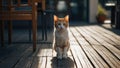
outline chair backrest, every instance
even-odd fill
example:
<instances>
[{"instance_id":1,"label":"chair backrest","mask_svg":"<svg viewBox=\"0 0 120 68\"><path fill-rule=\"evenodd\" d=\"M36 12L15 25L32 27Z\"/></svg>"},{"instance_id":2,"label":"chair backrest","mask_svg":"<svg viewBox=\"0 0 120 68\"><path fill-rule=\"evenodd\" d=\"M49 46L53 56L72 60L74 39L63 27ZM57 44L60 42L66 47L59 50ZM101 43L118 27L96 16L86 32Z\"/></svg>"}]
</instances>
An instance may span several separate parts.
<instances>
[{"instance_id":1,"label":"chair backrest","mask_svg":"<svg viewBox=\"0 0 120 68\"><path fill-rule=\"evenodd\" d=\"M42 0L4 0L0 0L0 21L2 19L3 21L3 19L7 20L12 19L19 19L17 20L21 19L19 20L23 19L28 20L26 19L31 19L30 15L31 16L30 14L35 14L33 13L37 12L37 6L36 8L37 4L38 1L40 2ZM20 16L20 18L17 18L17 16ZM23 16L29 16L27 18ZM17 15L20 14L22 15ZM22 18L23 17L25 18Z\"/></svg>"},{"instance_id":2,"label":"chair backrest","mask_svg":"<svg viewBox=\"0 0 120 68\"><path fill-rule=\"evenodd\" d=\"M42 7L41 7L43 11L45 10L45 0L0 0L0 21L2 19L2 20L6 18L6 19L13 18L9 16L13 15L13 14L30 14L30 13L35 13L33 11L37 11L37 7L36 7L37 6L37 3L42 3ZM31 12L28 12L28 11L31 11ZM6 18L7 16L8 18ZM31 10L32 10L32 11ZM6 17L5 16L6 16Z\"/></svg>"},{"instance_id":3,"label":"chair backrest","mask_svg":"<svg viewBox=\"0 0 120 68\"><path fill-rule=\"evenodd\" d=\"M20 7L31 6L32 6L32 3L36 1L34 0L0 0L0 8L4 9L2 8L4 8L8 9Z\"/></svg>"},{"instance_id":4,"label":"chair backrest","mask_svg":"<svg viewBox=\"0 0 120 68\"><path fill-rule=\"evenodd\" d=\"M9 9L15 8L22 7L26 7L30 6L28 7L32 6L32 3L37 3L35 4L40 3L42 3L42 8L41 6L42 10L45 10L45 1L47 0L0 0L0 10L7 9L8 9L11 10ZM8 10L7 10L7 11L8 11Z\"/></svg>"}]
</instances>

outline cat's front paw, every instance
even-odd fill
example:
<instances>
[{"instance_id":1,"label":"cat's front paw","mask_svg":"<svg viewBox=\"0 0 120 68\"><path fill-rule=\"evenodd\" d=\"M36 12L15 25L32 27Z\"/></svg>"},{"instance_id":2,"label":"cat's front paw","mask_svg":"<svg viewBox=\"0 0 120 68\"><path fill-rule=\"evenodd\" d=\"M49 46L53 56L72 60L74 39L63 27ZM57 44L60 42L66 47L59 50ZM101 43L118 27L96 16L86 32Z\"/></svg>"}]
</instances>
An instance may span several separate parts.
<instances>
[{"instance_id":1,"label":"cat's front paw","mask_svg":"<svg viewBox=\"0 0 120 68\"><path fill-rule=\"evenodd\" d=\"M69 56L66 54L67 53L63 54L63 58L67 58Z\"/></svg>"}]
</instances>

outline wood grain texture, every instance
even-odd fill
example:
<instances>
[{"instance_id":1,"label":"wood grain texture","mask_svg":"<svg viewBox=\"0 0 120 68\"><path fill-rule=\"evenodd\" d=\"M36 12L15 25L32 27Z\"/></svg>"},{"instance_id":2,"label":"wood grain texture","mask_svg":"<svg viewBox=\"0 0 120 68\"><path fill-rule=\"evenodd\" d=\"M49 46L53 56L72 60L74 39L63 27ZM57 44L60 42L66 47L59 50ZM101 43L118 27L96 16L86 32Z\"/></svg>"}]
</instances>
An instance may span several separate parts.
<instances>
[{"instance_id":1,"label":"wood grain texture","mask_svg":"<svg viewBox=\"0 0 120 68\"><path fill-rule=\"evenodd\" d=\"M48 30L48 41L44 42L39 39L43 38L41 37L42 32L39 28L38 33L38 40L36 40L40 43L37 43L36 48L37 48L35 52L31 52L33 51L32 44L29 40L27 37L28 31L25 30L27 29L19 30L14 30L13 39L15 39L11 45L12 46L8 46L4 47L5 48L0 47L0 68L39 68L119 68L120 64L120 57L119 42L116 42L120 40L120 36L119 35L114 33L111 31L107 30L104 28L100 26L96 25L85 25L83 26L76 26L72 27L71 25L69 34L70 38L70 49L68 52L68 58L66 59L59 60L57 59L55 50L53 49L54 41L54 35L53 30ZM24 43L27 39L29 42L28 43ZM6 43L7 41L5 37L5 39ZM4 36L6 37L7 34ZM7 32L6 30L5 33ZM50 42L52 43L47 43ZM24 31L24 35L23 33ZM20 37L19 35L20 33ZM25 37L26 39L24 39ZM117 48L116 46L117 44ZM119 31L118 32L119 34Z\"/></svg>"}]
</instances>

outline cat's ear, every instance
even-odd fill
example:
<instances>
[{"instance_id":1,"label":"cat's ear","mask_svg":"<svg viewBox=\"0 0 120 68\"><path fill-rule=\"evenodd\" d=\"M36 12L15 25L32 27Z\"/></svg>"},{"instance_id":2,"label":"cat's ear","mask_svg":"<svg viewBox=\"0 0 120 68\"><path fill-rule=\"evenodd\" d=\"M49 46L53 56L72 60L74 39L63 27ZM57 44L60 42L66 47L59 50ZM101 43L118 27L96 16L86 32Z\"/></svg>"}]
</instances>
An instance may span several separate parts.
<instances>
[{"instance_id":1,"label":"cat's ear","mask_svg":"<svg viewBox=\"0 0 120 68\"><path fill-rule=\"evenodd\" d=\"M58 21L58 18L55 14L54 17L54 22Z\"/></svg>"},{"instance_id":2,"label":"cat's ear","mask_svg":"<svg viewBox=\"0 0 120 68\"><path fill-rule=\"evenodd\" d=\"M64 18L66 22L69 22L69 15L66 15Z\"/></svg>"}]
</instances>

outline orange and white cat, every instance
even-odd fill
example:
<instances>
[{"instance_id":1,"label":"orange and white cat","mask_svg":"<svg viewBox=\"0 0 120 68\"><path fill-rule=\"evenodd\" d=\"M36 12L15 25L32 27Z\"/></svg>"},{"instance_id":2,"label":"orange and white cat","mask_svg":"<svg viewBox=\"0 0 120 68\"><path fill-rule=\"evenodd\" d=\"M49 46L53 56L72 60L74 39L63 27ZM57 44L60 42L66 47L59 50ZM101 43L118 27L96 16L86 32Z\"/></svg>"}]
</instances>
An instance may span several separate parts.
<instances>
[{"instance_id":1,"label":"orange and white cat","mask_svg":"<svg viewBox=\"0 0 120 68\"><path fill-rule=\"evenodd\" d=\"M68 51L70 46L69 41L69 35L68 34L69 30L68 32L69 22L69 16L68 15L63 18L60 18L55 15L54 16L54 24L56 29L55 32L55 43L54 47L56 52L57 52L57 57L58 59L67 58L68 57L67 52Z\"/></svg>"}]
</instances>

